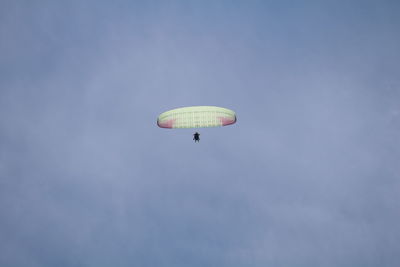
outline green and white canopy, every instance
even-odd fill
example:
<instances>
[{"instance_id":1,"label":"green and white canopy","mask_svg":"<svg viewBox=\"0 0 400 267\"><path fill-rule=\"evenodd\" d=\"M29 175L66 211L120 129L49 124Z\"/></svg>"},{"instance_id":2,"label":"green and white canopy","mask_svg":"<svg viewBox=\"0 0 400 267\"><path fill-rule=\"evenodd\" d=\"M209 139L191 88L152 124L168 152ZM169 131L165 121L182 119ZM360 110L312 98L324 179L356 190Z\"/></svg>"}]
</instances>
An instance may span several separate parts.
<instances>
[{"instance_id":1,"label":"green and white canopy","mask_svg":"<svg viewBox=\"0 0 400 267\"><path fill-rule=\"evenodd\" d=\"M190 107L184 107L171 110L165 112L159 115L157 122L158 126L162 128L192 128L211 127L224 126L236 123L236 115L234 111L225 108L213 106L192 106Z\"/></svg>"}]
</instances>

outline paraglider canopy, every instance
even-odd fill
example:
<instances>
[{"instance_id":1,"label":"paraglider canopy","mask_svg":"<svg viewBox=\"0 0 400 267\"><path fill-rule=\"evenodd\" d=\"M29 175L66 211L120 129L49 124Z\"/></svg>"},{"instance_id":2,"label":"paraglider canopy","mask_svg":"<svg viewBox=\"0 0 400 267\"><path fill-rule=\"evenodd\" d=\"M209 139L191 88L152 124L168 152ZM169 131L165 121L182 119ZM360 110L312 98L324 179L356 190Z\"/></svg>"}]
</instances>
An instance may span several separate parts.
<instances>
[{"instance_id":1,"label":"paraglider canopy","mask_svg":"<svg viewBox=\"0 0 400 267\"><path fill-rule=\"evenodd\" d=\"M211 127L224 126L236 123L236 116L235 112L229 109L220 107L212 106L192 106L190 107L184 107L171 110L165 112L159 115L157 121L157 125L162 128L194 128Z\"/></svg>"}]
</instances>

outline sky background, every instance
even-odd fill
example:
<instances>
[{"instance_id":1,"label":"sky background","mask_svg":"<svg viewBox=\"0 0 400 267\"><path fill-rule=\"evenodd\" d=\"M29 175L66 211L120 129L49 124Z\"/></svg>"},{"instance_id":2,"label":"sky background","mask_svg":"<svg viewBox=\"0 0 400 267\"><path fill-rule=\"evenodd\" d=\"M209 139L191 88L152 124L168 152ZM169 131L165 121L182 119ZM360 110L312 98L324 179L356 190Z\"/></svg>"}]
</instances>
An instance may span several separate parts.
<instances>
[{"instance_id":1,"label":"sky background","mask_svg":"<svg viewBox=\"0 0 400 267\"><path fill-rule=\"evenodd\" d=\"M398 1L88 1L4 1L0 1L0 266L11 266L166 266L170 267L205 266L227 267L252 266L364 266L400 266L400 5ZM159 129L156 124L157 115L167 110L190 105L214 105L236 110L238 121L234 126L200 129L201 143L193 143L193 130Z\"/></svg>"}]
</instances>

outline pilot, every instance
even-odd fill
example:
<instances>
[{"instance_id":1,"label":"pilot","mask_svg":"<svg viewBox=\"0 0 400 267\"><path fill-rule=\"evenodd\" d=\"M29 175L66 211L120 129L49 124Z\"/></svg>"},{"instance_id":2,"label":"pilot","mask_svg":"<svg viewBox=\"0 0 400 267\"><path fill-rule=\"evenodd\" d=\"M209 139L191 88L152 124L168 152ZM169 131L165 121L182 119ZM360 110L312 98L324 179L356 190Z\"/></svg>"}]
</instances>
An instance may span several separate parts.
<instances>
[{"instance_id":1,"label":"pilot","mask_svg":"<svg viewBox=\"0 0 400 267\"><path fill-rule=\"evenodd\" d=\"M201 135L197 132L193 134L194 138L193 136L193 140L195 140L195 142L199 142L200 140L199 136Z\"/></svg>"}]
</instances>

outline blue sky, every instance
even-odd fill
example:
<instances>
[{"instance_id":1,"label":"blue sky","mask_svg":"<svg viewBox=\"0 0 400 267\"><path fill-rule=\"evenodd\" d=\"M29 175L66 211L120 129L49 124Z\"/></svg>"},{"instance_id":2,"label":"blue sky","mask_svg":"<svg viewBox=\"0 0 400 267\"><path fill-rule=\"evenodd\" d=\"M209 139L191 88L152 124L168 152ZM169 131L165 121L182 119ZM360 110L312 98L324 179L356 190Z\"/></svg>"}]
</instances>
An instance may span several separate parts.
<instances>
[{"instance_id":1,"label":"blue sky","mask_svg":"<svg viewBox=\"0 0 400 267\"><path fill-rule=\"evenodd\" d=\"M0 9L0 266L9 266L359 266L398 266L400 262L400 164L400 72L399 4L395 1L129 1L39 1L1 1ZM200 129L201 142L195 144L192 139L193 130L167 130L156 127L157 115L169 109L192 105L216 105L236 110L238 123L228 127Z\"/></svg>"}]
</instances>

